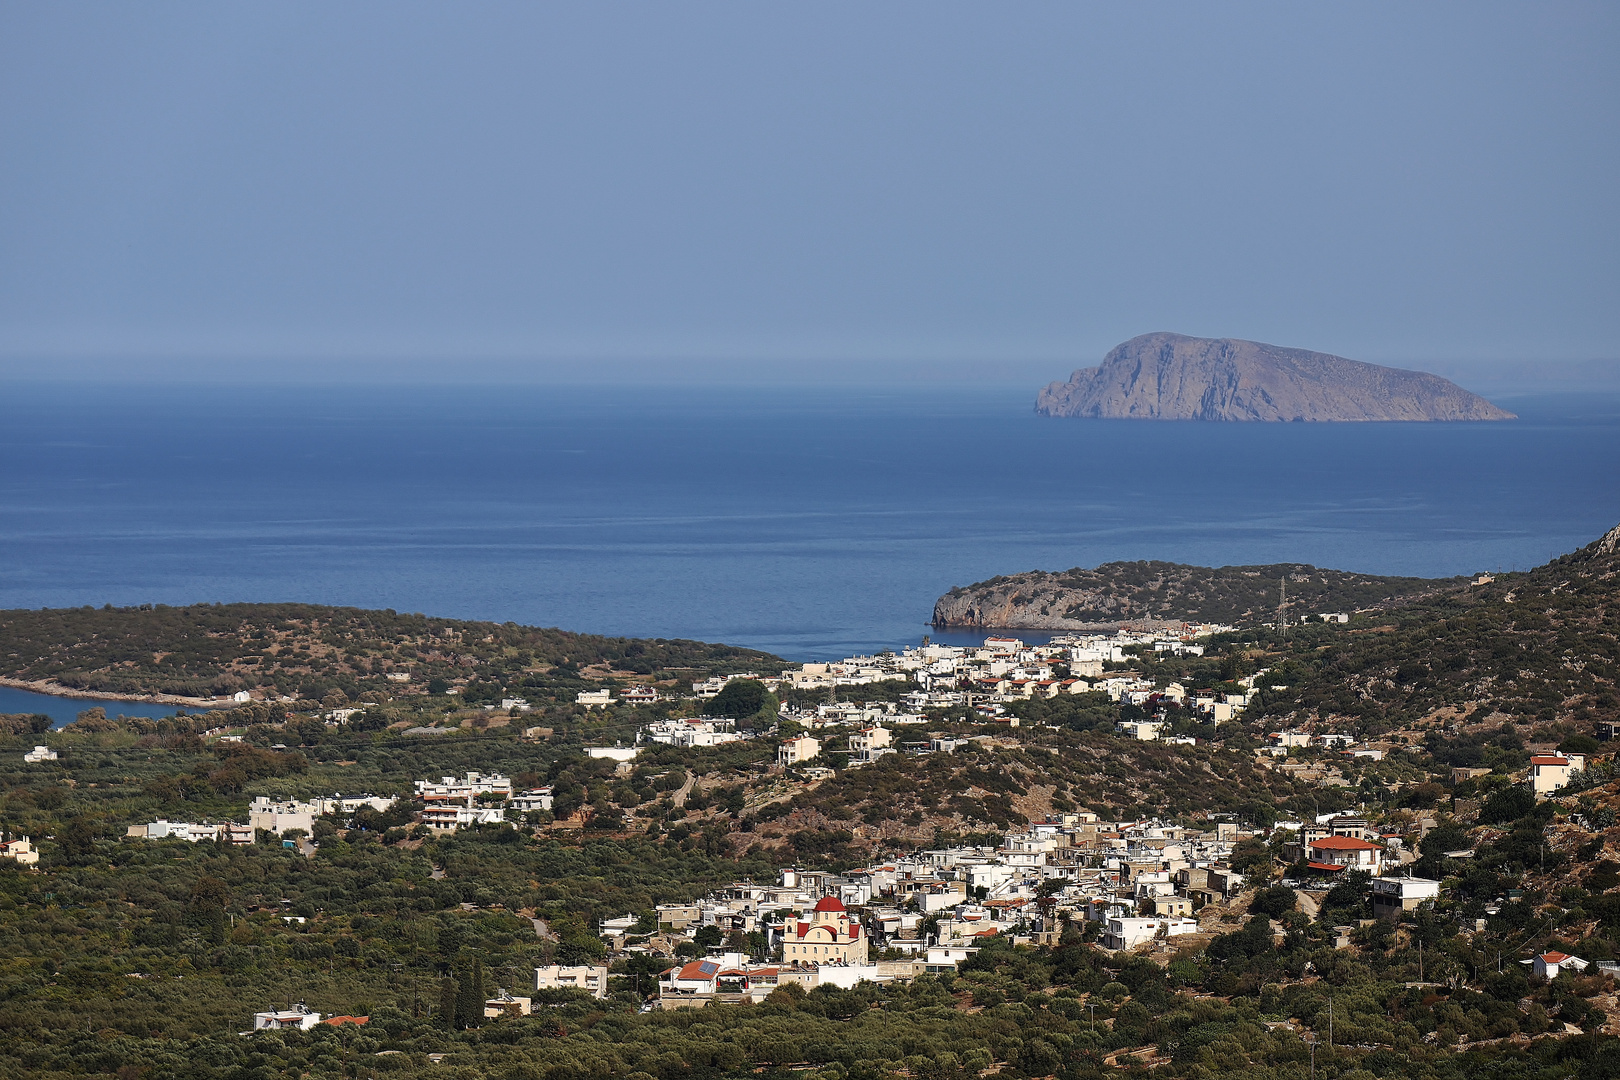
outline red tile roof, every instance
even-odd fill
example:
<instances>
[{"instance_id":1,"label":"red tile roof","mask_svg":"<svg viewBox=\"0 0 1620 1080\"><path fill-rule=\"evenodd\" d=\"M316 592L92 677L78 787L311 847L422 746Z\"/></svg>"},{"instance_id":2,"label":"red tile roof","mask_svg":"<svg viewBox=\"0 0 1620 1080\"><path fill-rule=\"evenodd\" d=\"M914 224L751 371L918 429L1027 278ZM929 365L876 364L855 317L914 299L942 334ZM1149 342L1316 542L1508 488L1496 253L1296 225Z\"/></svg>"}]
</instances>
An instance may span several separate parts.
<instances>
[{"instance_id":1,"label":"red tile roof","mask_svg":"<svg viewBox=\"0 0 1620 1080\"><path fill-rule=\"evenodd\" d=\"M1378 850L1380 846L1358 838L1337 836L1331 836L1310 842L1309 847L1313 849L1338 850Z\"/></svg>"},{"instance_id":2,"label":"red tile roof","mask_svg":"<svg viewBox=\"0 0 1620 1080\"><path fill-rule=\"evenodd\" d=\"M1307 864L1311 869L1328 872L1339 872L1345 870L1346 866L1342 864L1322 863L1312 861Z\"/></svg>"},{"instance_id":3,"label":"red tile roof","mask_svg":"<svg viewBox=\"0 0 1620 1080\"><path fill-rule=\"evenodd\" d=\"M339 1026L346 1023L351 1023L357 1025L365 1025L369 1020L369 1016L340 1015L331 1017L319 1022L326 1025Z\"/></svg>"},{"instance_id":4,"label":"red tile roof","mask_svg":"<svg viewBox=\"0 0 1620 1080\"><path fill-rule=\"evenodd\" d=\"M1571 956L1557 951L1550 951L1543 954L1538 958L1544 962L1550 964L1560 964L1573 958Z\"/></svg>"},{"instance_id":5,"label":"red tile roof","mask_svg":"<svg viewBox=\"0 0 1620 1080\"><path fill-rule=\"evenodd\" d=\"M1560 756L1537 755L1531 758L1531 764L1535 766L1564 766L1570 763L1568 759Z\"/></svg>"},{"instance_id":6,"label":"red tile roof","mask_svg":"<svg viewBox=\"0 0 1620 1080\"><path fill-rule=\"evenodd\" d=\"M677 978L685 980L694 980L703 981L714 977L719 970L719 965L711 961L692 961L680 969Z\"/></svg>"}]
</instances>

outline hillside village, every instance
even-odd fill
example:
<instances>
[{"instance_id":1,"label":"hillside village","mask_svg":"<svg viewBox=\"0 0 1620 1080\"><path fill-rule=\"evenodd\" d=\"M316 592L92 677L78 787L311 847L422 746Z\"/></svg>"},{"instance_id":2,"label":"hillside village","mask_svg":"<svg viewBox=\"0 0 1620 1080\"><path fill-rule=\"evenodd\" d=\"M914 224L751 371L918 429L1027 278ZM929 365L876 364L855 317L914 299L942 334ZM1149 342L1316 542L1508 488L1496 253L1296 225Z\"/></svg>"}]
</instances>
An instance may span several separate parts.
<instances>
[{"instance_id":1,"label":"hillside village","mask_svg":"<svg viewBox=\"0 0 1620 1080\"><path fill-rule=\"evenodd\" d=\"M1050 946L1072 934L1103 952L1134 952L1169 963L1239 925L1259 889L1292 893L1286 907L1315 913L1335 890L1361 893L1368 918L1397 922L1446 904L1446 881L1414 872L1426 839L1448 816L1386 808L1257 823L1211 810L1190 825L1156 817L1109 821L1086 809L1052 813L1005 830L996 841L926 847L843 871L793 866L768 883L740 879L702 896L599 920L605 955L599 963L536 968L535 992L575 987L604 998L623 962L663 963L652 1000L662 1009L762 1000L778 988L898 984L957 970L990 940ZM691 712L644 722L630 745L584 747L585 755L627 775L643 751L709 750L773 739L766 775L809 787L890 757L953 754L980 746L1016 746L1017 703L1093 694L1139 714L1112 724L1117 737L1169 747L1197 747L1200 738L1174 730L1208 730L1240 720L1269 671L1263 667L1217 693L1119 668L1137 656L1200 657L1204 639L1229 627L1183 627L1181 631L1057 637L1039 646L995 635L976 648L926 644L896 653L804 665L770 677L742 671L692 683ZM255 798L246 824L197 825L163 820L128 828L130 838L204 840L241 845L272 837L313 856L317 820L351 822L356 811L393 812L397 835L430 836L489 826L558 827L555 785L518 786L508 775L472 771L461 777L423 778L399 798L337 795L305 801ZM1288 729L1269 732L1252 753L1255 767L1328 790L1348 784L1340 768L1423 751L1397 737L1368 741L1346 732ZM1534 800L1545 800L1581 778L1587 755L1550 749L1533 755L1518 781ZM701 713L738 681L781 695L772 725L740 728L736 718ZM1550 950L1522 961L1540 973L1586 969L1587 959ZM931 732L948 709L1002 732ZM529 1014L530 1000L508 996L488 1001L490 1018ZM885 701L838 700L878 685L904 688ZM1348 947L1367 919L1335 928L1335 945ZM618 700L599 690L576 704L602 708ZM1427 860L1431 867L1474 855L1460 848ZM1492 770L1461 768L1452 779L1471 783ZM1505 894L1483 909L1480 927L1509 901ZM657 700L657 693L632 687L631 700ZM640 828L635 813L625 810L623 828ZM1605 973L1620 967L1605 958L1595 961ZM528 703L507 701L514 715Z\"/></svg>"}]
</instances>

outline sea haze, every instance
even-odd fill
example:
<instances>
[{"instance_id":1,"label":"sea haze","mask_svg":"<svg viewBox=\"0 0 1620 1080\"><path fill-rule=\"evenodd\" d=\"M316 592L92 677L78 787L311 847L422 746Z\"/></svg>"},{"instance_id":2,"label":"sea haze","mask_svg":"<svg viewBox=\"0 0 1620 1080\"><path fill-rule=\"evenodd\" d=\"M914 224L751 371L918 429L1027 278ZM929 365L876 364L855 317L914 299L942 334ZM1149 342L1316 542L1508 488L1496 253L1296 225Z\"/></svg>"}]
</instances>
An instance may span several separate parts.
<instances>
[{"instance_id":1,"label":"sea haze","mask_svg":"<svg viewBox=\"0 0 1620 1080\"><path fill-rule=\"evenodd\" d=\"M1053 420L1032 414L1034 387L953 385L900 388L589 386L322 388L107 386L11 383L0 396L0 607L292 600L405 610L623 635L700 638L763 648L799 661L899 646L924 636L934 599L946 589L1001 573L1141 558L1219 565L1292 561L1378 573L1442 575L1531 566L1589 541L1620 520L1620 395L1498 399L1523 419L1482 424L1234 424Z\"/></svg>"}]
</instances>

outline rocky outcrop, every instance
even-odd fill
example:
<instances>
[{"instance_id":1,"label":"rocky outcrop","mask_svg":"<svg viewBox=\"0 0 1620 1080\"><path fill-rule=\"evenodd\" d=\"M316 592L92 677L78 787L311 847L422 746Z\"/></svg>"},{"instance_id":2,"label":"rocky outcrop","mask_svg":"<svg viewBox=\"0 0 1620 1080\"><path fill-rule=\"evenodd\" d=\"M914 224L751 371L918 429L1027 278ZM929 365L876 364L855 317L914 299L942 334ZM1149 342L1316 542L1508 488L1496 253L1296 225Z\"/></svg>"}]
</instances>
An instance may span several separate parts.
<instances>
[{"instance_id":1,"label":"rocky outcrop","mask_svg":"<svg viewBox=\"0 0 1620 1080\"><path fill-rule=\"evenodd\" d=\"M1036 571L1001 578L955 590L937 599L932 620L934 626L1058 630L1112 631L1132 619L1133 613L1150 619L1151 613L1132 603L1129 597L1114 596L1106 589L1071 585L1053 574Z\"/></svg>"},{"instance_id":2,"label":"rocky outcrop","mask_svg":"<svg viewBox=\"0 0 1620 1080\"><path fill-rule=\"evenodd\" d=\"M1131 419L1248 421L1471 421L1515 419L1514 415L1439 376L1359 362L1327 354L1234 339L1202 339L1167 332L1136 337L1112 349L1099 367L1077 369L1067 382L1054 382L1040 392L1035 411L1048 416Z\"/></svg>"},{"instance_id":3,"label":"rocky outcrop","mask_svg":"<svg viewBox=\"0 0 1620 1080\"><path fill-rule=\"evenodd\" d=\"M1592 552L1594 556L1603 555L1614 555L1620 547L1620 525L1617 525L1596 542Z\"/></svg>"}]
</instances>

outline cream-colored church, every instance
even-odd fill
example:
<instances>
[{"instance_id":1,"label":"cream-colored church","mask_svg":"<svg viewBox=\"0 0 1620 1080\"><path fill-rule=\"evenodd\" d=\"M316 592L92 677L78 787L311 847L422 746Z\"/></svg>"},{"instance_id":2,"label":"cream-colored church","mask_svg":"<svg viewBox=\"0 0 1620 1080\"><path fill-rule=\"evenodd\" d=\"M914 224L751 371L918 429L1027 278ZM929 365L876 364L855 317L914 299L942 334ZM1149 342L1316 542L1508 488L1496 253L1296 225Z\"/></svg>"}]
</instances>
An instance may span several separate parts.
<instances>
[{"instance_id":1,"label":"cream-colored church","mask_svg":"<svg viewBox=\"0 0 1620 1080\"><path fill-rule=\"evenodd\" d=\"M807 916L789 926L784 939L784 960L789 963L837 963L859 965L867 963L868 945L859 922L853 919L843 904L836 897L824 897Z\"/></svg>"}]
</instances>

